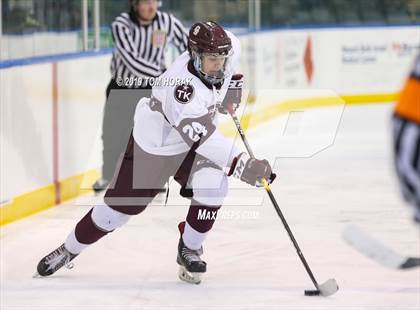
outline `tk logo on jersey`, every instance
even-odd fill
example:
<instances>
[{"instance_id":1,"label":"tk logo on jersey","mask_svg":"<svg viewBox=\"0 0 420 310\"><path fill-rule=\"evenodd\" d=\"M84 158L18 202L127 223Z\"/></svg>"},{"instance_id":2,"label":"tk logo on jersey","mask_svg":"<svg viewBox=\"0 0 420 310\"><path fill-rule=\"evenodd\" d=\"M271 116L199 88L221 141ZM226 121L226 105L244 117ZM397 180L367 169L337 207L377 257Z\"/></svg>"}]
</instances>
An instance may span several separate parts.
<instances>
[{"instance_id":1,"label":"tk logo on jersey","mask_svg":"<svg viewBox=\"0 0 420 310\"><path fill-rule=\"evenodd\" d=\"M188 103L193 98L194 94L194 89L192 85L188 84L184 84L176 87L174 93L175 98L179 103L184 104Z\"/></svg>"}]
</instances>

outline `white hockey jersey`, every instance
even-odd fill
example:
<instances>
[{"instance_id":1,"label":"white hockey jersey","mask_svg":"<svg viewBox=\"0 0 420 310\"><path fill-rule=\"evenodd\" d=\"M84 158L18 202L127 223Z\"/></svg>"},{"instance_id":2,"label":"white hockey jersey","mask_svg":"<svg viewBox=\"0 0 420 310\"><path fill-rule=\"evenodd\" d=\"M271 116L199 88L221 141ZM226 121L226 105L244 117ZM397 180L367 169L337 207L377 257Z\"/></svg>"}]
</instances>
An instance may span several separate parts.
<instances>
[{"instance_id":1,"label":"white hockey jersey","mask_svg":"<svg viewBox=\"0 0 420 310\"><path fill-rule=\"evenodd\" d=\"M218 89L206 85L199 77L195 75L191 65L189 54L186 52L179 56L164 74L160 78L162 82L178 79L192 81L188 84L168 86L155 86L152 90L152 98L142 98L137 105L134 117L134 126L133 133L134 139L139 146L148 153L167 156L187 152L193 147L197 147L196 152L212 161L222 168L230 166L232 161L241 151L235 146L233 141L223 136L217 129L218 121L218 109L226 94L231 79L231 75L226 78L222 86ZM231 33L226 31L231 39L233 48L232 63L234 69L238 65L240 54L240 41ZM161 105L160 111L151 110L154 101Z\"/></svg>"}]
</instances>

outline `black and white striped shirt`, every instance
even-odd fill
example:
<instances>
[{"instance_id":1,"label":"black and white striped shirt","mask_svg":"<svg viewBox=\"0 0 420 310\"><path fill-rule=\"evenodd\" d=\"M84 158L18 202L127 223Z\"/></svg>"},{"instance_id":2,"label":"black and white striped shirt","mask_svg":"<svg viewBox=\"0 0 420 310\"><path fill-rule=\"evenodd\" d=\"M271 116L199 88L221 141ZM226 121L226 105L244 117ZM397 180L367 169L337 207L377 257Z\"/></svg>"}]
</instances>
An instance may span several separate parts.
<instances>
[{"instance_id":1,"label":"black and white striped shirt","mask_svg":"<svg viewBox=\"0 0 420 310\"><path fill-rule=\"evenodd\" d=\"M135 77L156 77L162 74L165 69L165 64L164 51L167 44L172 43L178 50L181 53L187 49L187 34L183 26L179 20L172 15L164 12L158 11L153 21L148 25L140 25L133 13L122 13L114 20L111 26L114 45L114 50L111 65L111 72L113 79L120 78L124 79Z\"/></svg>"}]
</instances>

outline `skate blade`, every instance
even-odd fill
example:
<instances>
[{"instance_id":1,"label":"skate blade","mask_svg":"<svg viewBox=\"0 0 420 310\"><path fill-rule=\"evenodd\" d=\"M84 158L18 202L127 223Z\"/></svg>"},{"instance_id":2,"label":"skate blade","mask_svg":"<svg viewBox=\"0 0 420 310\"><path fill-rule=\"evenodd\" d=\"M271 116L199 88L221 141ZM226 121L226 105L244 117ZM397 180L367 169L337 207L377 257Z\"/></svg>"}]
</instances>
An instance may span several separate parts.
<instances>
[{"instance_id":1,"label":"skate blade","mask_svg":"<svg viewBox=\"0 0 420 310\"><path fill-rule=\"evenodd\" d=\"M32 277L33 278L41 278L42 276L37 272L36 271Z\"/></svg>"},{"instance_id":2,"label":"skate blade","mask_svg":"<svg viewBox=\"0 0 420 310\"><path fill-rule=\"evenodd\" d=\"M200 284L201 282L201 277L203 273L192 273L187 270L184 266L180 266L179 269L178 275L180 280L184 281L191 284Z\"/></svg>"}]
</instances>

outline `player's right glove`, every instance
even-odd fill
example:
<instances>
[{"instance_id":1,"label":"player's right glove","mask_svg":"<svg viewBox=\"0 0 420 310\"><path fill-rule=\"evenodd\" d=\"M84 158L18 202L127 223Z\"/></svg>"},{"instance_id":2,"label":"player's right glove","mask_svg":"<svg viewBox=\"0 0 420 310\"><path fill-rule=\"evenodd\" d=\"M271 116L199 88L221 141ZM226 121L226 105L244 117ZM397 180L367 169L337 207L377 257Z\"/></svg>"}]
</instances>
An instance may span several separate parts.
<instances>
[{"instance_id":1,"label":"player's right glove","mask_svg":"<svg viewBox=\"0 0 420 310\"><path fill-rule=\"evenodd\" d=\"M242 96L242 91L244 79L242 74L234 74L231 79L226 95L219 109L219 112L226 115L231 108L234 112L238 108L241 102Z\"/></svg>"},{"instance_id":2,"label":"player's right glove","mask_svg":"<svg viewBox=\"0 0 420 310\"><path fill-rule=\"evenodd\" d=\"M259 160L251 157L246 153L242 153L233 160L232 165L228 174L228 176L232 175L237 178L253 186L259 187L263 186L262 179L266 179L268 183L272 183L276 177L276 174L272 173L272 168L267 160Z\"/></svg>"}]
</instances>

